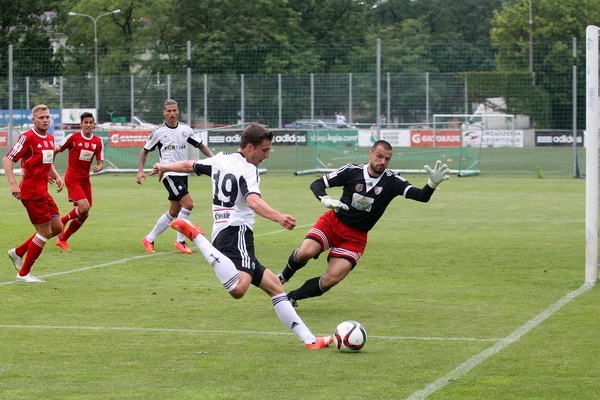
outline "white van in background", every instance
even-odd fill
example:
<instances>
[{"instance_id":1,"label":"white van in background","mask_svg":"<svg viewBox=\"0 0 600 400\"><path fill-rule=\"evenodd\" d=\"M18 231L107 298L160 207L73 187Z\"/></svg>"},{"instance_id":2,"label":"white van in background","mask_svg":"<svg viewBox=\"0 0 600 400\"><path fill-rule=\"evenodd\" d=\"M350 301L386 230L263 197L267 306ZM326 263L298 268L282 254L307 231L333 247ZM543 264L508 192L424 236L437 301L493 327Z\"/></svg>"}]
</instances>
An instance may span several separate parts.
<instances>
[{"instance_id":1,"label":"white van in background","mask_svg":"<svg viewBox=\"0 0 600 400\"><path fill-rule=\"evenodd\" d=\"M485 102L478 105L473 114L463 128L471 129L476 128L483 130L501 130L528 129L531 125L531 121L530 116L509 114L506 113L506 104L504 98L499 97L487 98Z\"/></svg>"}]
</instances>

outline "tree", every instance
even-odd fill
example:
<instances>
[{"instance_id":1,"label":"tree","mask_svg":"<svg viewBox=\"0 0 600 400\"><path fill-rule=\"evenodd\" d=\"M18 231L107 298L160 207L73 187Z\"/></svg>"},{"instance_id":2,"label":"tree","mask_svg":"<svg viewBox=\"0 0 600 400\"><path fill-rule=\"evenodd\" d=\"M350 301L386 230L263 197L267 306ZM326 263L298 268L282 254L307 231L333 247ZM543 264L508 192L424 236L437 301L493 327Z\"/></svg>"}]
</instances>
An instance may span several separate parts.
<instances>
[{"instance_id":1,"label":"tree","mask_svg":"<svg viewBox=\"0 0 600 400\"><path fill-rule=\"evenodd\" d=\"M530 99L519 98L519 104L528 105L528 109L520 109L522 113L534 116L537 122L537 127L552 126L566 129L571 127L570 117L560 113L559 110L570 110L572 104L571 91L572 81L555 79L558 73L567 77L572 65L563 61L572 59L571 37L579 38L578 43L583 44L587 21L597 21L600 16L600 1L576 0L565 2L558 0L532 0L533 36L533 74L530 78L531 92L522 94ZM506 4L494 14L491 36L492 42L497 51L498 71L529 71L529 0L520 0ZM583 51L579 50L579 58L583 60ZM585 91L582 85L578 92L583 94ZM579 79L580 85L586 80Z\"/></svg>"},{"instance_id":2,"label":"tree","mask_svg":"<svg viewBox=\"0 0 600 400\"><path fill-rule=\"evenodd\" d=\"M13 45L15 66L14 71L17 76L42 76L55 73L60 66L54 61L49 35L52 31L51 18L54 15L44 12L54 10L55 1L31 0L23 0L18 2L7 0L0 0L0 75L7 76L8 45ZM36 54L31 54L21 49L37 49Z\"/></svg>"},{"instance_id":3,"label":"tree","mask_svg":"<svg viewBox=\"0 0 600 400\"><path fill-rule=\"evenodd\" d=\"M6 0L0 0L0 76L8 76L9 45L13 45L13 73L16 78L14 82L14 91L18 96L23 97L20 93L25 93L25 77L51 77L60 75L61 61L53 51L51 40L53 29L52 21L55 14L49 11L54 9L54 1L30 0L23 0L18 2ZM33 102L44 98L42 81L38 79L29 81L27 89ZM4 95L0 101L0 108L8 108L8 99ZM7 82L3 81L0 85L0 91L7 92Z\"/></svg>"},{"instance_id":4,"label":"tree","mask_svg":"<svg viewBox=\"0 0 600 400\"><path fill-rule=\"evenodd\" d=\"M395 31L395 40L403 43L405 39L414 43L414 38L410 31L406 33L406 22L412 20L418 20L420 36L424 40L418 44L423 47L427 44L428 57L431 65L435 66L435 71L446 72L463 72L477 70L494 70L495 66L489 33L493 11L501 7L502 0L416 0L408 2L404 0L389 0L378 4L369 15L369 20L373 27L378 27L383 32L391 29Z\"/></svg>"}]
</instances>

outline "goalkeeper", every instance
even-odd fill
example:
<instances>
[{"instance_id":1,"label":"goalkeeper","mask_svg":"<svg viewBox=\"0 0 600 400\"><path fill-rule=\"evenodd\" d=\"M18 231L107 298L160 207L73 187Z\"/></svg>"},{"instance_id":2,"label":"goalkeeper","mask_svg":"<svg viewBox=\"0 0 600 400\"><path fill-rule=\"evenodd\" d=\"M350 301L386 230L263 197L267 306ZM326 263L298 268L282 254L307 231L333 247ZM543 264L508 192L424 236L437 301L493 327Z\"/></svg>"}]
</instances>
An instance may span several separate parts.
<instances>
[{"instance_id":1,"label":"goalkeeper","mask_svg":"<svg viewBox=\"0 0 600 400\"><path fill-rule=\"evenodd\" d=\"M387 168L393 152L390 144L383 140L377 140L368 153L369 162L365 164L348 164L314 181L309 188L328 210L316 222L310 230L299 248L292 252L285 267L278 275L281 282L285 283L312 258L317 258L322 253L329 249L327 270L324 275L311 278L298 288L289 292L288 297L293 306L297 306L297 300L320 296L344 279L356 265L366 246L368 233L382 216L386 208L395 197L400 196L420 202L428 202L438 185L445 180L451 179L448 166L438 160L432 170L428 165L424 167L429 176L427 184L421 188L414 187L406 180ZM327 195L326 188L343 187L343 192L340 200L336 200Z\"/></svg>"}]
</instances>

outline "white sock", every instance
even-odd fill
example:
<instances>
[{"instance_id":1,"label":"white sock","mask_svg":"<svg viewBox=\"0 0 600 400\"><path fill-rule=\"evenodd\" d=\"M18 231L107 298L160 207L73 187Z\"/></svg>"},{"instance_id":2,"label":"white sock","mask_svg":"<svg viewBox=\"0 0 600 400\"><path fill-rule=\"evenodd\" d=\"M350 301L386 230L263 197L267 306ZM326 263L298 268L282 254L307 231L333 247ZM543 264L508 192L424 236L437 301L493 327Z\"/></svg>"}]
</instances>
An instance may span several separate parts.
<instances>
[{"instance_id":1,"label":"white sock","mask_svg":"<svg viewBox=\"0 0 600 400\"><path fill-rule=\"evenodd\" d=\"M146 239L152 242L154 242L158 236L162 233L169 227L170 223L175 219L167 212L157 220L156 224L150 233L146 235Z\"/></svg>"},{"instance_id":2,"label":"white sock","mask_svg":"<svg viewBox=\"0 0 600 400\"><path fill-rule=\"evenodd\" d=\"M294 308L289 301L286 294L282 293L271 298L275 312L284 325L291 329L296 336L306 344L314 343L316 339L309 329L298 315Z\"/></svg>"},{"instance_id":3,"label":"white sock","mask_svg":"<svg viewBox=\"0 0 600 400\"><path fill-rule=\"evenodd\" d=\"M214 247L207 238L199 234L194 240L194 242L204 256L207 261L213 268L217 277L228 292L231 292L237 285L239 281L239 274L233 262Z\"/></svg>"},{"instance_id":4,"label":"white sock","mask_svg":"<svg viewBox=\"0 0 600 400\"><path fill-rule=\"evenodd\" d=\"M191 210L186 209L182 207L177 217L179 219L184 219L189 220L189 217L191 213ZM185 236L181 233L177 231L177 242L182 242L185 240Z\"/></svg>"}]
</instances>

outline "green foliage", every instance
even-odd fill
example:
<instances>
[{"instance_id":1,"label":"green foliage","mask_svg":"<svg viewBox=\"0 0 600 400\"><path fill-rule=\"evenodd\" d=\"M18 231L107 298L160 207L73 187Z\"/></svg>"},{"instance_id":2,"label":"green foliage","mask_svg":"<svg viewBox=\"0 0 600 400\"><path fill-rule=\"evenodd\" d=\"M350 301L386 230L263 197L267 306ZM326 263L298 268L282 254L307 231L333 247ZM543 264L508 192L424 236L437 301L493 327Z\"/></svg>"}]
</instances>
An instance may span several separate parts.
<instances>
[{"instance_id":1,"label":"green foliage","mask_svg":"<svg viewBox=\"0 0 600 400\"><path fill-rule=\"evenodd\" d=\"M544 175L542 170L540 166L536 166L535 171L536 176L541 179L542 178L544 178Z\"/></svg>"},{"instance_id":2,"label":"green foliage","mask_svg":"<svg viewBox=\"0 0 600 400\"><path fill-rule=\"evenodd\" d=\"M475 72L467 73L466 75L469 86L469 91L468 95L471 100L478 103L485 102L488 97L503 97L506 101L506 109L499 111L511 114L520 114L532 116L536 123L536 127L540 129L547 129L554 126L550 113L551 107L551 101L550 97L543 87L536 85L532 85L531 73L524 71L496 71L492 72ZM523 91L524 86L529 90Z\"/></svg>"},{"instance_id":3,"label":"green foliage","mask_svg":"<svg viewBox=\"0 0 600 400\"><path fill-rule=\"evenodd\" d=\"M579 59L583 58L584 25L600 18L599 1L536 0L532 2L533 30L533 74L525 78L521 75L529 70L529 1L475 0L370 0L366 1L342 0L231 1L159 0L71 0L60 2L28 0L19 3L0 0L0 62L0 75L6 75L6 49L11 42L15 47L15 74L20 77L33 77L31 91L44 92L38 78L61 76L88 80L94 73L94 33L91 18L67 16L70 11L96 16L120 8L122 13L102 17L98 22L99 76L128 76L132 74L144 81L159 80L166 75L185 74L190 66L197 81L205 74L313 74L374 73L376 66L375 42L382 40L382 72L387 73L489 73L501 81L500 90L485 89L493 97L505 97L510 110L533 117L537 128L567 129L571 127L570 114L572 103L570 74L573 37L580 38ZM474 87L468 98L452 100L458 106L435 108L453 89L439 82L432 84L431 103L434 112L454 112L481 98L482 87ZM423 108L407 111L407 104L422 103L423 93L416 102L417 91L409 88L400 103L393 102L394 113L400 120L423 112ZM131 109L131 101L118 91L111 90L102 95L101 104L111 103L111 109ZM219 104L218 120L237 112L240 105L228 100ZM51 26L36 17L49 10L57 11ZM584 102L584 70L578 70L580 102ZM344 101L334 97L331 105L318 112L328 114ZM50 39L67 44L54 53L50 45ZM85 105L88 93L80 93L73 102ZM271 106L274 100L247 105L256 108ZM513 79L522 91L511 92L508 81ZM149 99L141 108L148 110L154 107L155 99ZM24 84L17 82L16 91L25 92ZM257 110L263 116L276 111ZM584 115L580 112L578 123L583 126ZM191 58L188 62L188 40L191 45ZM373 100L356 99L361 105ZM372 92L372 88L365 86L365 92ZM224 84L225 89L238 90Z\"/></svg>"},{"instance_id":4,"label":"green foliage","mask_svg":"<svg viewBox=\"0 0 600 400\"><path fill-rule=\"evenodd\" d=\"M567 74L573 65L563 61L573 57L572 38L577 38L581 43L585 37L585 27L600 17L600 2L580 0L566 2L558 0L537 0L531 2L533 62L533 72L532 81L536 86L535 90L541 92L549 103L540 116L540 112L529 114L536 116L536 126L568 129L570 122L563 117L564 110L572 108L571 79L556 79L557 71ZM501 10L494 13L491 37L494 47L498 50L496 60L500 71L528 70L530 53L529 24L529 0L505 3ZM578 80L579 84L579 93L585 93L585 80L584 69L580 67ZM585 54L583 45L578 47L578 59L584 59ZM584 126L584 113L578 117ZM579 101L584 102L582 95Z\"/></svg>"},{"instance_id":5,"label":"green foliage","mask_svg":"<svg viewBox=\"0 0 600 400\"><path fill-rule=\"evenodd\" d=\"M46 11L54 9L56 1L29 0L17 1L3 0L0 3L0 76L8 76L8 57L9 45L13 45L14 72L15 76L49 76L58 75L60 70L60 62L52 58L52 50L49 37L47 33L50 29L51 25L42 17ZM36 48L36 55L20 50L29 48ZM48 60L41 63L40 60Z\"/></svg>"}]
</instances>

